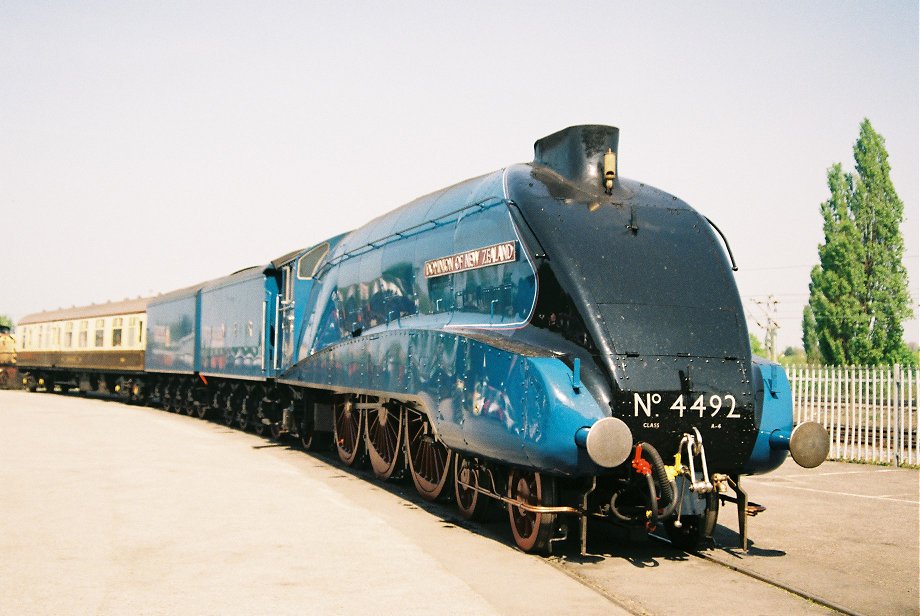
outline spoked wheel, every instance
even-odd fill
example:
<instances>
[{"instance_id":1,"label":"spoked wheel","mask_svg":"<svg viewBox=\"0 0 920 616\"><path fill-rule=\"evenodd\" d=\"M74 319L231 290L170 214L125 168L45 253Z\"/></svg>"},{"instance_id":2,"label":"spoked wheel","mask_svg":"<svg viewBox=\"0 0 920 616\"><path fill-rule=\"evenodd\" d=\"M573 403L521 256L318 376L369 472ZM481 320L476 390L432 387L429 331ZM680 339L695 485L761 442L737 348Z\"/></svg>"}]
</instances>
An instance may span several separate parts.
<instances>
[{"instance_id":1,"label":"spoked wheel","mask_svg":"<svg viewBox=\"0 0 920 616\"><path fill-rule=\"evenodd\" d=\"M258 400L250 405L253 409L251 420L252 427L255 434L261 436L265 433L268 427L262 420L264 416L265 404L263 400L263 396L261 392L258 392L251 395L258 398Z\"/></svg>"},{"instance_id":2,"label":"spoked wheel","mask_svg":"<svg viewBox=\"0 0 920 616\"><path fill-rule=\"evenodd\" d=\"M340 397L334 405L334 439L339 457L344 464L351 467L360 456L362 444L362 432L363 424L361 411L357 408L354 397Z\"/></svg>"},{"instance_id":3,"label":"spoked wheel","mask_svg":"<svg viewBox=\"0 0 920 616\"><path fill-rule=\"evenodd\" d=\"M298 437L302 448L306 451L312 450L314 446L315 429L312 421L309 422L305 420L300 424Z\"/></svg>"},{"instance_id":4,"label":"spoked wheel","mask_svg":"<svg viewBox=\"0 0 920 616\"><path fill-rule=\"evenodd\" d=\"M174 383L170 389L171 411L180 414L184 413L184 396L183 389L180 383Z\"/></svg>"},{"instance_id":5,"label":"spoked wheel","mask_svg":"<svg viewBox=\"0 0 920 616\"><path fill-rule=\"evenodd\" d=\"M255 433L260 436L266 433L269 429L270 424L266 424L263 419L271 419L267 416L271 413L272 402L266 401L264 392L258 391L254 395L258 398L254 405L254 412L252 420L253 428Z\"/></svg>"},{"instance_id":6,"label":"spoked wheel","mask_svg":"<svg viewBox=\"0 0 920 616\"><path fill-rule=\"evenodd\" d=\"M181 383L176 382L171 389L172 411L178 414L183 414L185 411L185 404L184 389Z\"/></svg>"},{"instance_id":7,"label":"spoked wheel","mask_svg":"<svg viewBox=\"0 0 920 616\"><path fill-rule=\"evenodd\" d=\"M179 414L183 413L183 406L182 389L180 384L177 380L170 384L169 389L170 411Z\"/></svg>"},{"instance_id":8,"label":"spoked wheel","mask_svg":"<svg viewBox=\"0 0 920 616\"><path fill-rule=\"evenodd\" d=\"M236 413L236 394L231 391L225 396L223 408L222 423L228 427L232 426Z\"/></svg>"},{"instance_id":9,"label":"spoked wheel","mask_svg":"<svg viewBox=\"0 0 920 616\"><path fill-rule=\"evenodd\" d=\"M216 396L211 397L211 402L202 401L198 405L196 410L198 418L205 419L207 416L212 404L216 398Z\"/></svg>"},{"instance_id":10,"label":"spoked wheel","mask_svg":"<svg viewBox=\"0 0 920 616\"><path fill-rule=\"evenodd\" d=\"M440 496L447 481L451 457L451 452L443 443L436 439L427 417L423 413L406 409L405 414L405 427L406 446L410 472L417 491L425 500L434 501Z\"/></svg>"},{"instance_id":11,"label":"spoked wheel","mask_svg":"<svg viewBox=\"0 0 920 616\"><path fill-rule=\"evenodd\" d=\"M183 407L186 415L191 416L195 415L196 411L194 395L194 385L188 385L183 391Z\"/></svg>"},{"instance_id":12,"label":"spoked wheel","mask_svg":"<svg viewBox=\"0 0 920 616\"><path fill-rule=\"evenodd\" d=\"M711 538L717 521L720 501L715 493L710 493L706 495L706 508L702 514L684 515L680 517L680 526L676 528L674 519L666 521L666 529L667 533L673 545L681 550L690 551L696 551Z\"/></svg>"},{"instance_id":13,"label":"spoked wheel","mask_svg":"<svg viewBox=\"0 0 920 616\"><path fill-rule=\"evenodd\" d=\"M517 505L509 504L507 506L511 528L516 545L523 551L546 554L555 529L557 514L532 512ZM556 491L555 482L552 477L544 477L533 471L524 471L515 469L510 472L508 479L508 497L530 505L543 506L552 506L556 504Z\"/></svg>"},{"instance_id":14,"label":"spoked wheel","mask_svg":"<svg viewBox=\"0 0 920 616\"><path fill-rule=\"evenodd\" d=\"M473 461L469 458L464 457L459 454L455 454L453 463L454 475L454 490L455 502L460 513L466 520L481 519L487 502L476 489L479 485L479 470L475 466Z\"/></svg>"},{"instance_id":15,"label":"spoked wheel","mask_svg":"<svg viewBox=\"0 0 920 616\"><path fill-rule=\"evenodd\" d=\"M147 397L147 402L148 406L157 407L162 407L162 385L159 383L155 383L150 393Z\"/></svg>"},{"instance_id":16,"label":"spoked wheel","mask_svg":"<svg viewBox=\"0 0 920 616\"><path fill-rule=\"evenodd\" d=\"M239 429L245 431L249 426L253 415L252 411L254 406L252 398L252 394L247 392L242 397L235 420Z\"/></svg>"},{"instance_id":17,"label":"spoked wheel","mask_svg":"<svg viewBox=\"0 0 920 616\"><path fill-rule=\"evenodd\" d=\"M170 382L163 386L161 400L162 405L164 409L170 412L175 412L175 388L174 383Z\"/></svg>"},{"instance_id":18,"label":"spoked wheel","mask_svg":"<svg viewBox=\"0 0 920 616\"><path fill-rule=\"evenodd\" d=\"M399 465L403 430L404 412L402 407L395 404L391 406L384 405L374 408L368 408L365 414L365 441L373 472L377 478L385 480L390 478Z\"/></svg>"},{"instance_id":19,"label":"spoked wheel","mask_svg":"<svg viewBox=\"0 0 920 616\"><path fill-rule=\"evenodd\" d=\"M305 401L299 401L299 403L292 402L290 408L290 412L298 423L296 426L296 436L299 441L302 448L306 451L313 450L318 443L315 438L314 410L310 404ZM301 414L295 413L298 406L303 409Z\"/></svg>"},{"instance_id":20,"label":"spoked wheel","mask_svg":"<svg viewBox=\"0 0 920 616\"><path fill-rule=\"evenodd\" d=\"M149 398L146 386L143 382L136 382L132 387L131 396L131 400L133 404L144 406L149 404Z\"/></svg>"}]
</instances>

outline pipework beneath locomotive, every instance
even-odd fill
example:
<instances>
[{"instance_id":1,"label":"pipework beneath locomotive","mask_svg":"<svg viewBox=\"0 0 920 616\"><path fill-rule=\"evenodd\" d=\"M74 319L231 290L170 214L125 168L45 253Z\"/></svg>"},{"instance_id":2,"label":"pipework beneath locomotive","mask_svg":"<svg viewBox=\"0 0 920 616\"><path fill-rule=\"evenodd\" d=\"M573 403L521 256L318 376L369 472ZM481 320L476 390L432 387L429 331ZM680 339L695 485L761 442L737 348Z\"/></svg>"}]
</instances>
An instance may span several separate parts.
<instances>
[{"instance_id":1,"label":"pipework beneath locomotive","mask_svg":"<svg viewBox=\"0 0 920 616\"><path fill-rule=\"evenodd\" d=\"M629 460L627 475L603 477L600 486L595 485L591 508L580 513L603 517L620 524L640 526L651 533L663 524L673 543L683 549L694 549L703 542L710 540L717 520L719 505L728 502L736 505L739 531L739 548L747 550L748 519L766 510L765 506L749 501L746 491L741 487L741 473L710 472L703 436L696 427L681 436L671 464L667 464L653 444L641 441L631 445L632 436L627 425L615 418L606 418L578 431L575 436L576 445L585 449L595 463L610 468L619 467ZM768 408L768 413L761 412L760 442L765 442L776 459L782 460L789 451L796 463L805 468L817 467L826 457L829 449L829 435L823 427L813 422L804 422L789 433L786 426L772 427ZM756 451L747 465L749 469L757 457ZM582 552L586 550L583 531Z\"/></svg>"}]
</instances>

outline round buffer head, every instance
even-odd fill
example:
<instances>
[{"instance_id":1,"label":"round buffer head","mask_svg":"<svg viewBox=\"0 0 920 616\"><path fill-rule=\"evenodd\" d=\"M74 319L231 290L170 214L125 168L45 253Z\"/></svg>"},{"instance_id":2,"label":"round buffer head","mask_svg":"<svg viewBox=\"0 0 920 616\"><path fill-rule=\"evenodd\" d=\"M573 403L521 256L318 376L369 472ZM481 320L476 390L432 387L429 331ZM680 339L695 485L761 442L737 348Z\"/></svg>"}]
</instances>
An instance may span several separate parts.
<instances>
[{"instance_id":1,"label":"round buffer head","mask_svg":"<svg viewBox=\"0 0 920 616\"><path fill-rule=\"evenodd\" d=\"M795 427L790 438L789 450L795 462L805 468L813 468L819 466L826 458L829 452L830 444L830 437L826 429L821 425L815 422L805 422Z\"/></svg>"},{"instance_id":2,"label":"round buffer head","mask_svg":"<svg viewBox=\"0 0 920 616\"><path fill-rule=\"evenodd\" d=\"M598 421L591 426L586 439L586 448L591 460L600 466L608 468L612 468L620 465L628 458L632 450L633 438L629 427L620 419L613 417L606 417Z\"/></svg>"}]
</instances>

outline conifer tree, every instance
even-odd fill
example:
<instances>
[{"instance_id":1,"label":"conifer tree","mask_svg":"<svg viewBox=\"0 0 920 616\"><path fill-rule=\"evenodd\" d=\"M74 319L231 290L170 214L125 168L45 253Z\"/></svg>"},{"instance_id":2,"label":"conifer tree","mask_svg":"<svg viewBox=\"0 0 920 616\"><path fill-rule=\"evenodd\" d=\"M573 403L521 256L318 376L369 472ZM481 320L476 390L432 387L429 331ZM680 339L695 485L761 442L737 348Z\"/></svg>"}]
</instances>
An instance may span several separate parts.
<instances>
[{"instance_id":1,"label":"conifer tree","mask_svg":"<svg viewBox=\"0 0 920 616\"><path fill-rule=\"evenodd\" d=\"M854 146L856 175L844 173L840 164L832 165L827 174L830 198L821 204L825 241L819 248L819 263L811 272L810 297L803 316L803 344L810 359L819 355L824 362L838 365L912 363L914 359L904 342L902 321L912 316L906 271L902 262L904 243L900 228L903 217L903 204L893 186L884 140L865 118L860 127L860 135Z\"/></svg>"}]
</instances>

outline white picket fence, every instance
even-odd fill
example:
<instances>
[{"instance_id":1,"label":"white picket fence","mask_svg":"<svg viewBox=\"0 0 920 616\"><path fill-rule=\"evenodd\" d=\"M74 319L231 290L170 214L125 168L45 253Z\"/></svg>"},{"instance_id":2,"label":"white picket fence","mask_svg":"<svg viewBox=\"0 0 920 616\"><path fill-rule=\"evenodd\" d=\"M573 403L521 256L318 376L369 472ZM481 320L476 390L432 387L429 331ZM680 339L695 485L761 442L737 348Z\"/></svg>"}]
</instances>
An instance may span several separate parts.
<instances>
[{"instance_id":1,"label":"white picket fence","mask_svg":"<svg viewBox=\"0 0 920 616\"><path fill-rule=\"evenodd\" d=\"M917 437L918 421L918 392L920 388L920 370L896 365L885 367L846 366L801 366L786 368L792 388L795 423L815 421L825 426L831 435L830 459L892 464L896 466L920 464L920 448Z\"/></svg>"}]
</instances>

